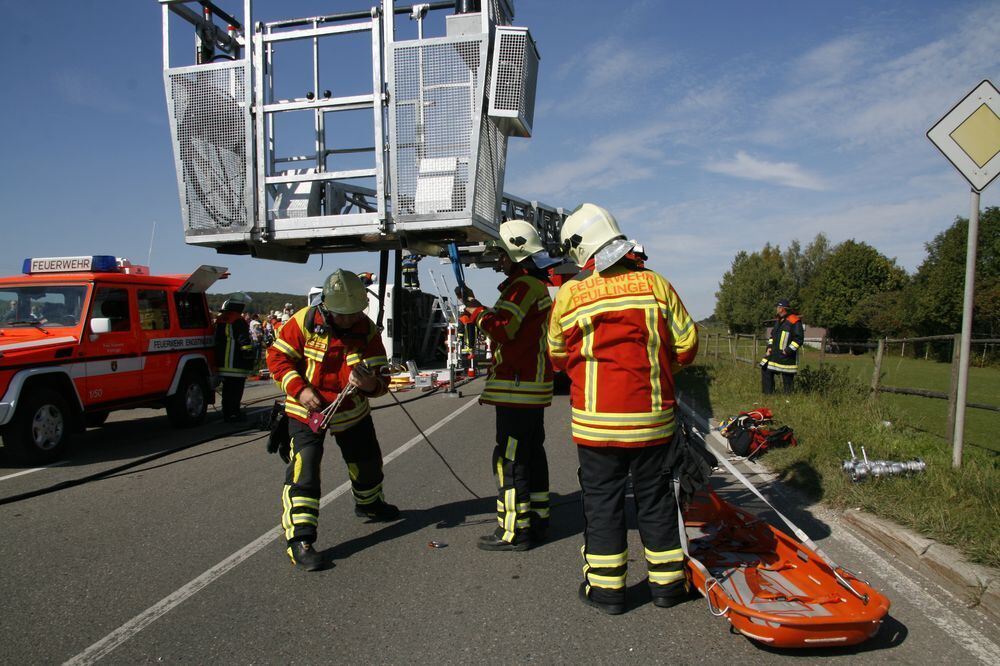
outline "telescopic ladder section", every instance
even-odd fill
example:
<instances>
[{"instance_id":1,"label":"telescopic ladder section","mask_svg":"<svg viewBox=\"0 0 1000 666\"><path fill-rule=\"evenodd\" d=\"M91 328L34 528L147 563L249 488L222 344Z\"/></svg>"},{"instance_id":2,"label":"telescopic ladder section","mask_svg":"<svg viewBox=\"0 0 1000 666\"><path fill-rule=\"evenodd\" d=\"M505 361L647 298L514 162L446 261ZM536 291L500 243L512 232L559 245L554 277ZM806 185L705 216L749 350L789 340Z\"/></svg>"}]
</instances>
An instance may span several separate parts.
<instances>
[{"instance_id":1,"label":"telescopic ladder section","mask_svg":"<svg viewBox=\"0 0 1000 666\"><path fill-rule=\"evenodd\" d=\"M408 247L422 253L440 255L449 241L464 247L463 261L474 261L468 251L493 238L503 217L517 214L544 225L560 222L562 210L502 195L508 136L531 136L538 62L537 50L527 29L509 25L514 15L510 0L453 0L404 6L385 0L354 10L314 17L254 22L254 0L243 0L242 23L209 0L158 0L163 12L164 76L186 242L224 252L303 262L313 253ZM195 27L195 64L171 66L170 23L178 17ZM416 23L416 39L395 39L401 15ZM430 15L443 16L433 37L424 32ZM287 55L299 55L297 64L286 61ZM274 0L269 9L285 6Z\"/></svg>"}]
</instances>

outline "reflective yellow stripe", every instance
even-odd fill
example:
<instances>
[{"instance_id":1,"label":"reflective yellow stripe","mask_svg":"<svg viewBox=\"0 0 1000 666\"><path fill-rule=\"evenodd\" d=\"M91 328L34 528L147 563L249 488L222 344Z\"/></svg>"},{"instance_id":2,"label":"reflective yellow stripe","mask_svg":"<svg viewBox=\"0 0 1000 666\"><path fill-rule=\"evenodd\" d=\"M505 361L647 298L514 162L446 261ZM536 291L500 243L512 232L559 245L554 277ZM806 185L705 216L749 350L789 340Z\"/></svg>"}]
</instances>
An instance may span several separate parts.
<instances>
[{"instance_id":1,"label":"reflective yellow stripe","mask_svg":"<svg viewBox=\"0 0 1000 666\"><path fill-rule=\"evenodd\" d=\"M287 373L282 379L280 385L282 391L287 392L288 385L292 380L297 378L302 379L298 372L292 370Z\"/></svg>"},{"instance_id":2,"label":"reflective yellow stripe","mask_svg":"<svg viewBox=\"0 0 1000 666\"><path fill-rule=\"evenodd\" d=\"M627 560L628 552L624 551L620 553L608 555L600 555L587 552L584 553L587 562L590 566L600 568L613 568L627 565Z\"/></svg>"},{"instance_id":3,"label":"reflective yellow stripe","mask_svg":"<svg viewBox=\"0 0 1000 666\"><path fill-rule=\"evenodd\" d=\"M670 437L674 431L674 423L652 428L642 428L618 430L610 429L592 428L572 423L571 428L572 435L577 438L600 442L614 441L625 442L640 442L656 440Z\"/></svg>"},{"instance_id":4,"label":"reflective yellow stripe","mask_svg":"<svg viewBox=\"0 0 1000 666\"><path fill-rule=\"evenodd\" d=\"M501 389L510 389L514 390L536 392L547 391L551 392L553 389L553 382L541 382L525 381L515 382L510 380L490 379L487 383L488 388Z\"/></svg>"},{"instance_id":5,"label":"reflective yellow stripe","mask_svg":"<svg viewBox=\"0 0 1000 666\"><path fill-rule=\"evenodd\" d=\"M537 493L530 493L530 502L548 502L550 497L550 492L539 492Z\"/></svg>"},{"instance_id":6,"label":"reflective yellow stripe","mask_svg":"<svg viewBox=\"0 0 1000 666\"><path fill-rule=\"evenodd\" d=\"M800 348L800 344L796 341L792 341L789 345L789 348L793 350L797 350Z\"/></svg>"},{"instance_id":7,"label":"reflective yellow stripe","mask_svg":"<svg viewBox=\"0 0 1000 666\"><path fill-rule=\"evenodd\" d=\"M292 507L305 507L319 509L319 500L314 498L302 497L292 497Z\"/></svg>"},{"instance_id":8,"label":"reflective yellow stripe","mask_svg":"<svg viewBox=\"0 0 1000 666\"><path fill-rule=\"evenodd\" d=\"M290 488L289 484L283 487L282 498L282 503L283 509L281 519L281 524L285 531L286 540L292 538L293 534L293 528L290 517L291 507L291 502L289 498Z\"/></svg>"},{"instance_id":9,"label":"reflective yellow stripe","mask_svg":"<svg viewBox=\"0 0 1000 666\"><path fill-rule=\"evenodd\" d=\"M596 412L572 408L572 420L581 424L594 425L639 426L655 426L664 425L674 420L673 408L649 412Z\"/></svg>"},{"instance_id":10,"label":"reflective yellow stripe","mask_svg":"<svg viewBox=\"0 0 1000 666\"><path fill-rule=\"evenodd\" d=\"M789 335L787 331L781 331L779 341L778 349L783 352L787 345Z\"/></svg>"},{"instance_id":11,"label":"reflective yellow stripe","mask_svg":"<svg viewBox=\"0 0 1000 666\"><path fill-rule=\"evenodd\" d=\"M366 365L370 367L374 367L380 365L384 365L388 364L388 360L386 356L371 356L363 359Z\"/></svg>"},{"instance_id":12,"label":"reflective yellow stripe","mask_svg":"<svg viewBox=\"0 0 1000 666\"><path fill-rule=\"evenodd\" d=\"M596 411L597 397L597 361L593 354L594 340L594 327L591 319L587 318L580 321L580 326L583 337L583 343L581 349L581 354L585 361L585 409L589 411Z\"/></svg>"},{"instance_id":13,"label":"reflective yellow stripe","mask_svg":"<svg viewBox=\"0 0 1000 666\"><path fill-rule=\"evenodd\" d=\"M797 373L797 364L783 364L772 361L768 361L768 369L773 370L777 372L792 373Z\"/></svg>"},{"instance_id":14,"label":"reflective yellow stripe","mask_svg":"<svg viewBox=\"0 0 1000 666\"><path fill-rule=\"evenodd\" d=\"M685 579L686 574L684 570L678 571L669 571L665 572L655 571L648 571L649 583L664 585L676 582Z\"/></svg>"},{"instance_id":15,"label":"reflective yellow stripe","mask_svg":"<svg viewBox=\"0 0 1000 666\"><path fill-rule=\"evenodd\" d=\"M601 575L588 571L586 575L590 585L594 587L598 587L606 589L619 589L625 586L626 577L625 573L619 576L611 576Z\"/></svg>"},{"instance_id":16,"label":"reflective yellow stripe","mask_svg":"<svg viewBox=\"0 0 1000 666\"><path fill-rule=\"evenodd\" d=\"M662 304L653 294L643 296L633 295L602 300L593 304L565 314L559 321L560 326L564 332L583 319L588 319L597 314L605 312L617 312L630 309L660 308Z\"/></svg>"},{"instance_id":17,"label":"reflective yellow stripe","mask_svg":"<svg viewBox=\"0 0 1000 666\"><path fill-rule=\"evenodd\" d=\"M509 301L504 300L500 300L493 306L497 309L501 309L513 315L515 321L519 324L523 321L525 314L517 305Z\"/></svg>"},{"instance_id":18,"label":"reflective yellow stripe","mask_svg":"<svg viewBox=\"0 0 1000 666\"><path fill-rule=\"evenodd\" d=\"M302 459L300 454L296 453L294 457L293 470L293 483L297 483L300 477L302 468Z\"/></svg>"},{"instance_id":19,"label":"reflective yellow stripe","mask_svg":"<svg viewBox=\"0 0 1000 666\"><path fill-rule=\"evenodd\" d=\"M662 564L674 562L679 562L683 561L683 552L681 548L664 551L652 551L647 548L645 551L645 557L650 564Z\"/></svg>"},{"instance_id":20,"label":"reflective yellow stripe","mask_svg":"<svg viewBox=\"0 0 1000 666\"><path fill-rule=\"evenodd\" d=\"M309 418L309 411L302 405L289 399L290 400L286 400L285 410L287 414L294 415L304 418Z\"/></svg>"},{"instance_id":21,"label":"reflective yellow stripe","mask_svg":"<svg viewBox=\"0 0 1000 666\"><path fill-rule=\"evenodd\" d=\"M291 516L292 525L299 525L303 524L318 525L318 518L314 514L304 513L293 513Z\"/></svg>"},{"instance_id":22,"label":"reflective yellow stripe","mask_svg":"<svg viewBox=\"0 0 1000 666\"><path fill-rule=\"evenodd\" d=\"M272 346L276 347L278 350L286 355L298 360L302 358L301 354L287 343L279 338L272 343Z\"/></svg>"},{"instance_id":23,"label":"reflective yellow stripe","mask_svg":"<svg viewBox=\"0 0 1000 666\"><path fill-rule=\"evenodd\" d=\"M503 525L505 532L513 533L515 529L515 521L516 517L515 508L515 490L512 488L505 491L504 496L505 512Z\"/></svg>"},{"instance_id":24,"label":"reflective yellow stripe","mask_svg":"<svg viewBox=\"0 0 1000 666\"><path fill-rule=\"evenodd\" d=\"M524 395L513 393L505 393L484 391L479 398L485 402L499 402L517 404L522 404L532 406L548 406L551 402L551 394L541 395Z\"/></svg>"},{"instance_id":25,"label":"reflective yellow stripe","mask_svg":"<svg viewBox=\"0 0 1000 666\"><path fill-rule=\"evenodd\" d=\"M348 365L352 366L357 365L361 363L361 357L359 353L351 353L346 356L346 361Z\"/></svg>"},{"instance_id":26,"label":"reflective yellow stripe","mask_svg":"<svg viewBox=\"0 0 1000 666\"><path fill-rule=\"evenodd\" d=\"M513 461L515 458L517 446L517 439L509 436L507 440L507 444L505 452L505 459Z\"/></svg>"},{"instance_id":27,"label":"reflective yellow stripe","mask_svg":"<svg viewBox=\"0 0 1000 666\"><path fill-rule=\"evenodd\" d=\"M651 395L650 410L658 410L662 404L661 369L659 364L660 338L657 331L658 315L656 309L646 309L647 341L647 354L650 367L650 379Z\"/></svg>"}]
</instances>

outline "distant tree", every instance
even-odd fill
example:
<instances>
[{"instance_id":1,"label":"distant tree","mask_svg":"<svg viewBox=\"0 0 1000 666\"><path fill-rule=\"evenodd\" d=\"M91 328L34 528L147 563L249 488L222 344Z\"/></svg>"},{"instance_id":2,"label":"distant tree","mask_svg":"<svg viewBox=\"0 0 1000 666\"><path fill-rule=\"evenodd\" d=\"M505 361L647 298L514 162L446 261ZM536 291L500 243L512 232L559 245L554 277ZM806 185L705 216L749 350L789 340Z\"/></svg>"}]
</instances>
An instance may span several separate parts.
<instances>
[{"instance_id":1,"label":"distant tree","mask_svg":"<svg viewBox=\"0 0 1000 666\"><path fill-rule=\"evenodd\" d=\"M760 252L748 253L742 250L735 256L730 270L725 273L720 283L714 316L726 324L731 331L745 333L757 331L768 321L774 318L774 303L788 294L791 288L791 279L786 269L780 248L767 244Z\"/></svg>"},{"instance_id":2,"label":"distant tree","mask_svg":"<svg viewBox=\"0 0 1000 666\"><path fill-rule=\"evenodd\" d=\"M927 334L944 334L957 332L961 329L968 230L968 219L959 217L950 228L942 232L926 245L927 255L914 276L914 321L916 329ZM976 267L976 279L974 299L974 332L993 336L1000 332L1000 207L990 207L981 212Z\"/></svg>"},{"instance_id":3,"label":"distant tree","mask_svg":"<svg viewBox=\"0 0 1000 666\"><path fill-rule=\"evenodd\" d=\"M794 306L800 303L802 290L806 287L818 268L830 253L830 243L825 234L819 233L811 243L803 250L798 240L793 240L782 255L785 267L789 275L791 287L786 296Z\"/></svg>"},{"instance_id":4,"label":"distant tree","mask_svg":"<svg viewBox=\"0 0 1000 666\"><path fill-rule=\"evenodd\" d=\"M306 296L302 294L291 294L275 292L241 292L248 294L252 300L246 311L250 313L264 314L282 310L285 303L292 303L296 310L306 305ZM217 294L207 294L209 306L212 311L217 311L221 308L222 304L230 294L234 292Z\"/></svg>"},{"instance_id":5,"label":"distant tree","mask_svg":"<svg viewBox=\"0 0 1000 666\"><path fill-rule=\"evenodd\" d=\"M882 293L900 291L906 284L907 274L891 260L866 243L849 240L837 246L821 264L802 294L802 311L807 322L828 328L833 336L840 339L866 339L876 332L876 325L872 319L873 311L889 301ZM890 322L880 322L877 326L886 327Z\"/></svg>"}]
</instances>

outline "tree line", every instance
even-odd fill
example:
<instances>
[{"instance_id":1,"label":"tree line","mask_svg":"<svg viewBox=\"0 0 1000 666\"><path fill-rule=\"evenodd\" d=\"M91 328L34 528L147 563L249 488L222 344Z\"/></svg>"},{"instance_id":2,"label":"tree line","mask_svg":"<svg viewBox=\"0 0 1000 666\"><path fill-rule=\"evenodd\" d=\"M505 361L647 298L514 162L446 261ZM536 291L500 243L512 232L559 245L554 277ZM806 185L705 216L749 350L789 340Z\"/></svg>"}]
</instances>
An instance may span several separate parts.
<instances>
[{"instance_id":1,"label":"tree line","mask_svg":"<svg viewBox=\"0 0 1000 666\"><path fill-rule=\"evenodd\" d=\"M306 296L302 294L291 294L275 292L251 292L243 292L251 297L252 301L246 309L247 313L264 315L276 311L281 311L286 303L292 303L294 308L298 310L306 305ZM231 294L208 293L207 296L209 307L214 313L221 310L222 304Z\"/></svg>"},{"instance_id":2,"label":"tree line","mask_svg":"<svg viewBox=\"0 0 1000 666\"><path fill-rule=\"evenodd\" d=\"M926 257L912 275L869 244L851 239L834 246L822 232L804 247L795 239L785 249L768 243L758 252L739 251L720 283L713 318L725 324L732 332L747 333L758 331L774 319L774 305L779 298L787 298L808 324L827 328L831 338L839 340L864 340L882 336L897 337L950 334L961 329L968 219L958 217L952 226L925 244ZM976 271L973 331L977 337L998 337L1000 333L1000 207L988 207L981 213Z\"/></svg>"}]
</instances>

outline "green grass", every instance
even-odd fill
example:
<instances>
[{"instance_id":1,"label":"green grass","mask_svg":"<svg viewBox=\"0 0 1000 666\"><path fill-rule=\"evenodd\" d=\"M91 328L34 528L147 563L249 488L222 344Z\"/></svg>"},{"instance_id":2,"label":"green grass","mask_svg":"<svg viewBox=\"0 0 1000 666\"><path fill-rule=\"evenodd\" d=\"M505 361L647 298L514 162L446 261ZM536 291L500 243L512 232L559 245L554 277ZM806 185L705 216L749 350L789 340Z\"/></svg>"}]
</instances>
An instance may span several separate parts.
<instances>
[{"instance_id":1,"label":"green grass","mask_svg":"<svg viewBox=\"0 0 1000 666\"><path fill-rule=\"evenodd\" d=\"M1000 455L993 439L1000 430L996 423L997 413L969 409L969 433L962 470L951 467L951 449L935 431L937 409L944 416L947 401L905 396L882 395L873 400L868 394L872 361L858 357L830 363L845 370L826 370L816 378L830 380L816 391L763 397L760 392L760 372L756 366L706 358L677 375L678 389L702 411L710 411L716 420L760 404L771 408L779 421L794 428L800 446L767 453L761 460L786 483L835 507L857 507L893 520L960 550L971 560L1000 567ZM870 457L898 460L920 457L928 463L927 473L916 477L874 480L855 485L841 469L841 462L848 457L847 442L865 446ZM916 387L936 388L919 380L934 381L939 369L899 364ZM991 402L988 391L1000 381L988 373L973 380L981 381L975 401ZM858 382L867 361L868 381Z\"/></svg>"}]
</instances>

